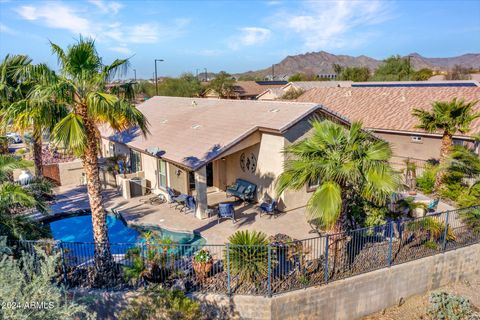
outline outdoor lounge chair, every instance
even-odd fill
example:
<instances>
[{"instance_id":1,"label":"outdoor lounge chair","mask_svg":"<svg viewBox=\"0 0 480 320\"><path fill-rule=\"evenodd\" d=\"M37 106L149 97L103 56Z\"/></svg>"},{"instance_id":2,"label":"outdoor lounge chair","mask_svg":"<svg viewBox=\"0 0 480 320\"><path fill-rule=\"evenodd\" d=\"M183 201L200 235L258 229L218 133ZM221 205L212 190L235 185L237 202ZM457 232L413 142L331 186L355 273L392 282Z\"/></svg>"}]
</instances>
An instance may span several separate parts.
<instances>
[{"instance_id":1,"label":"outdoor lounge chair","mask_svg":"<svg viewBox=\"0 0 480 320\"><path fill-rule=\"evenodd\" d=\"M272 199L270 203L264 202L258 207L260 211L260 217L263 212L263 214L274 215L277 211L277 203L275 199Z\"/></svg>"},{"instance_id":2,"label":"outdoor lounge chair","mask_svg":"<svg viewBox=\"0 0 480 320\"><path fill-rule=\"evenodd\" d=\"M440 198L435 198L437 199L434 199L428 204L426 209L428 213L432 213L436 211L439 203Z\"/></svg>"},{"instance_id":3,"label":"outdoor lounge chair","mask_svg":"<svg viewBox=\"0 0 480 320\"><path fill-rule=\"evenodd\" d=\"M219 223L220 219L224 218L228 218L233 220L233 223L235 223L235 213L234 209L233 204L229 203L219 203L218 208L217 224Z\"/></svg>"},{"instance_id":4,"label":"outdoor lounge chair","mask_svg":"<svg viewBox=\"0 0 480 320\"><path fill-rule=\"evenodd\" d=\"M192 196L187 196L186 201L185 199L184 207L180 210L182 211L186 213L187 213L190 211L194 213L196 208L196 202L194 197Z\"/></svg>"},{"instance_id":5,"label":"outdoor lounge chair","mask_svg":"<svg viewBox=\"0 0 480 320\"><path fill-rule=\"evenodd\" d=\"M145 199L140 200L140 202L144 203L148 203L151 205L157 205L162 204L166 202L165 196L162 194L157 194L153 196Z\"/></svg>"},{"instance_id":6,"label":"outdoor lounge chair","mask_svg":"<svg viewBox=\"0 0 480 320\"><path fill-rule=\"evenodd\" d=\"M229 196L233 196L245 202L251 202L255 199L255 195L257 186L254 184L248 181L241 179L238 178L233 185L227 187L226 191L226 195Z\"/></svg>"},{"instance_id":7,"label":"outdoor lounge chair","mask_svg":"<svg viewBox=\"0 0 480 320\"><path fill-rule=\"evenodd\" d=\"M174 191L174 190L168 187L166 189L168 198L168 202L170 205L170 207L177 207L183 204L178 200L182 200L178 198L183 195L177 195Z\"/></svg>"}]
</instances>

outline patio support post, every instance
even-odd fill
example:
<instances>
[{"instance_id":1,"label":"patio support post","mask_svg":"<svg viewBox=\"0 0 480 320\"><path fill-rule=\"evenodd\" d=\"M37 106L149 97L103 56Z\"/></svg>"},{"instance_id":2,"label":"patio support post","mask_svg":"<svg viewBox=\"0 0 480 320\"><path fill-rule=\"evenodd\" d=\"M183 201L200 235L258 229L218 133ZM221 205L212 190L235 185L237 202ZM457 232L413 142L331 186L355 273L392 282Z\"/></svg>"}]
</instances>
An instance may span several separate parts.
<instances>
[{"instance_id":1,"label":"patio support post","mask_svg":"<svg viewBox=\"0 0 480 320\"><path fill-rule=\"evenodd\" d=\"M445 222L445 227L444 231L443 238L442 250L445 251L446 249L447 238L448 234L449 216L449 211L446 211Z\"/></svg>"},{"instance_id":2,"label":"patio support post","mask_svg":"<svg viewBox=\"0 0 480 320\"><path fill-rule=\"evenodd\" d=\"M271 287L271 252L271 248L270 244L267 245L268 251L268 284L267 282L268 297L270 297L272 296Z\"/></svg>"},{"instance_id":3,"label":"patio support post","mask_svg":"<svg viewBox=\"0 0 480 320\"><path fill-rule=\"evenodd\" d=\"M206 165L194 172L195 183L196 199L196 209L195 216L199 219L203 219L208 217L206 211L208 209L207 196L207 178Z\"/></svg>"},{"instance_id":4,"label":"patio support post","mask_svg":"<svg viewBox=\"0 0 480 320\"><path fill-rule=\"evenodd\" d=\"M230 245L228 242L226 245L226 251L227 269L227 292L228 296L231 296L231 292L230 281L231 280L230 273L230 256L229 258L230 251L229 247Z\"/></svg>"},{"instance_id":5,"label":"patio support post","mask_svg":"<svg viewBox=\"0 0 480 320\"><path fill-rule=\"evenodd\" d=\"M326 238L325 247L325 257L324 274L324 279L325 283L328 283L329 274L328 267L328 258L329 240L329 236L327 233L325 240Z\"/></svg>"},{"instance_id":6,"label":"patio support post","mask_svg":"<svg viewBox=\"0 0 480 320\"><path fill-rule=\"evenodd\" d=\"M393 231L394 226L393 221L390 221L388 225L389 225L389 243L388 260L388 267L390 267L392 263L392 252L393 236L394 232Z\"/></svg>"}]
</instances>

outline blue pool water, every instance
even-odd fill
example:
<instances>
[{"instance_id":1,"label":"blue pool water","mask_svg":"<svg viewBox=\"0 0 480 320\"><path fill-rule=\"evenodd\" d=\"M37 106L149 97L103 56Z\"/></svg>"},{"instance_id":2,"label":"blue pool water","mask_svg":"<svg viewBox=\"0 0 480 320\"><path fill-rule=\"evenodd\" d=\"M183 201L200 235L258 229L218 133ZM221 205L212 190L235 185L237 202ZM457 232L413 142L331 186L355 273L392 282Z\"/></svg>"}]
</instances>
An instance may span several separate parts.
<instances>
[{"instance_id":1,"label":"blue pool water","mask_svg":"<svg viewBox=\"0 0 480 320\"><path fill-rule=\"evenodd\" d=\"M205 239L196 234L170 231L165 229L155 227L147 228L141 230L127 226L122 220L114 215L107 215L107 224L109 239L112 244L119 243L136 243L141 241L142 231L154 231L159 233L162 238L168 238L179 244L183 244L202 245L206 243ZM90 214L86 214L63 218L50 222L49 225L54 239L66 242L93 242L92 222Z\"/></svg>"}]
</instances>

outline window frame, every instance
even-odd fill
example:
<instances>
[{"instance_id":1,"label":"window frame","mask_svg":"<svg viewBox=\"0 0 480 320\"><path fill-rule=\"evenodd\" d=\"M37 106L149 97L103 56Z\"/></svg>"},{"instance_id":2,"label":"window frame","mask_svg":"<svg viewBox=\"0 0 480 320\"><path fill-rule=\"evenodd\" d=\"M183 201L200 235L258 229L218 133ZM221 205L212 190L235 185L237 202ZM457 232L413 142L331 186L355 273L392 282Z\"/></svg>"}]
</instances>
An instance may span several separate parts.
<instances>
[{"instance_id":1,"label":"window frame","mask_svg":"<svg viewBox=\"0 0 480 320\"><path fill-rule=\"evenodd\" d=\"M168 187L168 176L167 163L166 161L162 159L158 159L157 164L157 185L159 189L164 190ZM163 163L164 173L163 175L162 173L162 169L161 171L162 165ZM162 177L164 177L164 185L162 185Z\"/></svg>"},{"instance_id":2,"label":"window frame","mask_svg":"<svg viewBox=\"0 0 480 320\"><path fill-rule=\"evenodd\" d=\"M131 173L134 173L142 171L142 157L141 152L131 149L130 150L130 169ZM136 168L133 167L134 163Z\"/></svg>"}]
</instances>

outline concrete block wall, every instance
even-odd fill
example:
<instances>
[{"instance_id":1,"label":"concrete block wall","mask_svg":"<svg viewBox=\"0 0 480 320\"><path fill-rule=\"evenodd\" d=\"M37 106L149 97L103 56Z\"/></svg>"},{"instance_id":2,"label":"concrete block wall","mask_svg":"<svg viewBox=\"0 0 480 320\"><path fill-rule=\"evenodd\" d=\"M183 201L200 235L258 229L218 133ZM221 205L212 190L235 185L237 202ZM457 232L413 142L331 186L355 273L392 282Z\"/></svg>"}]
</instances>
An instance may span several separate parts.
<instances>
[{"instance_id":1,"label":"concrete block wall","mask_svg":"<svg viewBox=\"0 0 480 320\"><path fill-rule=\"evenodd\" d=\"M276 296L272 298L252 296L233 296L231 301L218 295L195 295L197 299L208 301L221 305L226 303L232 305L242 319L307 319L346 320L357 319L382 310L387 307L395 305L403 298L421 294L461 280L480 273L480 244L477 244L433 256L337 281L322 286L309 288L304 290L298 290Z\"/></svg>"}]
</instances>

